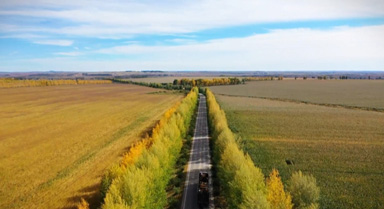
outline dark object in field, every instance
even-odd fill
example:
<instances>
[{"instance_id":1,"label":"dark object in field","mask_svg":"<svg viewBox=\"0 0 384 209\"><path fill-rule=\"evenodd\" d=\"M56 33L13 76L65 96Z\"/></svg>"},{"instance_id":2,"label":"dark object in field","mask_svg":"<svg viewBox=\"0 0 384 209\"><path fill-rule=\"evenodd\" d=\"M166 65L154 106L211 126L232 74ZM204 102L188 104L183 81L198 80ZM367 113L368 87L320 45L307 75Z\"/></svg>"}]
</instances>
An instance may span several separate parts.
<instances>
[{"instance_id":1,"label":"dark object in field","mask_svg":"<svg viewBox=\"0 0 384 209\"><path fill-rule=\"evenodd\" d=\"M209 178L208 173L204 172L200 172L199 175L198 193L198 204L200 208L203 208L209 205Z\"/></svg>"},{"instance_id":2,"label":"dark object in field","mask_svg":"<svg viewBox=\"0 0 384 209\"><path fill-rule=\"evenodd\" d=\"M292 160L285 160L287 165L294 165L294 161Z\"/></svg>"}]
</instances>

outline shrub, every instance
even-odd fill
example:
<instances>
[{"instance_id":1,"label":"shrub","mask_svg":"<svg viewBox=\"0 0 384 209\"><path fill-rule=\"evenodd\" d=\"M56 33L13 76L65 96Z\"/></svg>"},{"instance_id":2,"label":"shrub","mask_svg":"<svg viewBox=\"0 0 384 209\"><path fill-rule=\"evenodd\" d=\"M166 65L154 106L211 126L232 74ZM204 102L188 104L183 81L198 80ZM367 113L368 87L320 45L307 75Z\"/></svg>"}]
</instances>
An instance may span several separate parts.
<instances>
[{"instance_id":1,"label":"shrub","mask_svg":"<svg viewBox=\"0 0 384 209\"><path fill-rule=\"evenodd\" d=\"M292 200L294 204L294 208L303 209L307 209L311 208L312 209L319 208L318 201L320 197L320 190L318 186L316 184L316 179L311 175L305 175L300 171L293 173L288 183L288 189L290 192L292 196Z\"/></svg>"}]
</instances>

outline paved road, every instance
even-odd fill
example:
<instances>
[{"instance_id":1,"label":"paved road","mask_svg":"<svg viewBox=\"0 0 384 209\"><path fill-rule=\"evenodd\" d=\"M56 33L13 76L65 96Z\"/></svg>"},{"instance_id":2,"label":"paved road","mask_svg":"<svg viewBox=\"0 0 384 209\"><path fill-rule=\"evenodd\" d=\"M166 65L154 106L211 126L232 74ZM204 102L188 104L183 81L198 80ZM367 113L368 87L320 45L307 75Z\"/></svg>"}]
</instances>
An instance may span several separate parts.
<instances>
[{"instance_id":1,"label":"paved road","mask_svg":"<svg viewBox=\"0 0 384 209\"><path fill-rule=\"evenodd\" d=\"M214 208L212 191L211 168L210 156L209 145L208 126L206 104L206 98L204 95L200 94L197 119L196 120L195 130L192 145L191 153L188 166L188 171L183 196L181 209L198 209L199 207L197 203L197 196L198 184L199 172L209 172L210 192L210 201L209 208L212 209Z\"/></svg>"}]
</instances>

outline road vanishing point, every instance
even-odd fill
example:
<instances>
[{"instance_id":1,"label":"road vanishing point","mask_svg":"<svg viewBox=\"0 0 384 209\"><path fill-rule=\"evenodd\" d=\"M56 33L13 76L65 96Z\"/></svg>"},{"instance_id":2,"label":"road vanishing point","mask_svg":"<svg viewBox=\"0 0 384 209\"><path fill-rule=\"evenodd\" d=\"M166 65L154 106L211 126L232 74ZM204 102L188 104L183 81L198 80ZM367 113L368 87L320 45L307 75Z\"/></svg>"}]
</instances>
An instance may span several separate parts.
<instances>
[{"instance_id":1,"label":"road vanishing point","mask_svg":"<svg viewBox=\"0 0 384 209\"><path fill-rule=\"evenodd\" d=\"M209 175L209 209L214 209L213 192L211 173L211 167L208 126L206 98L203 94L199 94L199 103L194 134L188 167L187 172L187 176L183 196L182 202L181 209L199 209L198 200L198 190L199 172L207 172Z\"/></svg>"}]
</instances>

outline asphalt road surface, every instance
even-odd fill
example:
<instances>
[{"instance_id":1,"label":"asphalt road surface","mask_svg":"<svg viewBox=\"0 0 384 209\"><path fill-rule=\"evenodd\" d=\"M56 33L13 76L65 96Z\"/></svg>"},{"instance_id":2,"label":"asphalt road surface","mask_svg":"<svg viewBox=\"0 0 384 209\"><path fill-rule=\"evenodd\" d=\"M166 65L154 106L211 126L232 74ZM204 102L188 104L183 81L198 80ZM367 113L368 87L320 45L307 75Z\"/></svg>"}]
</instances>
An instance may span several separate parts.
<instances>
[{"instance_id":1,"label":"asphalt road surface","mask_svg":"<svg viewBox=\"0 0 384 209\"><path fill-rule=\"evenodd\" d=\"M199 176L199 172L208 172L209 176L209 191L210 195L209 208L212 209L214 208L212 191L211 166L209 144L207 113L206 104L206 98L203 94L199 94L200 96L197 116L194 135L192 143L192 147L189 162L188 164L187 177L184 190L181 209L199 209L197 196Z\"/></svg>"}]
</instances>

